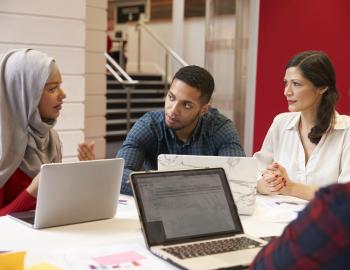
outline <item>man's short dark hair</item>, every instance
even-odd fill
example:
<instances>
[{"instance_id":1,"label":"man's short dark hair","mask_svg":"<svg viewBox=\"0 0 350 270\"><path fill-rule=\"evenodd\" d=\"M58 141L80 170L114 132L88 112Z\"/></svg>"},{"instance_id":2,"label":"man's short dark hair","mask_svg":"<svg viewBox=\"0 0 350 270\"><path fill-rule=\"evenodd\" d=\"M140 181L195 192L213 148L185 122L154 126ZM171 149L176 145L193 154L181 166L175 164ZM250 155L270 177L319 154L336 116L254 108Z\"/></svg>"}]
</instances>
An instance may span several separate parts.
<instances>
[{"instance_id":1,"label":"man's short dark hair","mask_svg":"<svg viewBox=\"0 0 350 270\"><path fill-rule=\"evenodd\" d=\"M215 86L213 77L212 76L207 70L201 67L194 65L189 65L191 66L187 66L180 68L174 76L173 80L174 82L174 79L180 80L192 87L196 88L197 90L201 92L201 97L207 104L210 100Z\"/></svg>"}]
</instances>

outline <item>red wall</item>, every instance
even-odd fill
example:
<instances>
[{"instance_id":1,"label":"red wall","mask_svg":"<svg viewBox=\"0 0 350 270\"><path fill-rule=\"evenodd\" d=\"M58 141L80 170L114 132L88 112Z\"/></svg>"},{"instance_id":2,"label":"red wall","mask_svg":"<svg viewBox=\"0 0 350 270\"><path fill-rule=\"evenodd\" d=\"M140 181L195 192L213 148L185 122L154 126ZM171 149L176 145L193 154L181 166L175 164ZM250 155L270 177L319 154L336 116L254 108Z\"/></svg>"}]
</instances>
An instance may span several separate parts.
<instances>
[{"instance_id":1,"label":"red wall","mask_svg":"<svg viewBox=\"0 0 350 270\"><path fill-rule=\"evenodd\" d=\"M256 98L254 132L254 152L259 150L268 129L275 115L281 112L287 111L287 104L283 95L283 84L284 68L288 60L297 53L304 50L321 50L327 53L331 59L335 68L337 76L337 85L341 95L337 110L343 114L350 114L350 0L260 0L260 9L257 66Z\"/></svg>"}]
</instances>

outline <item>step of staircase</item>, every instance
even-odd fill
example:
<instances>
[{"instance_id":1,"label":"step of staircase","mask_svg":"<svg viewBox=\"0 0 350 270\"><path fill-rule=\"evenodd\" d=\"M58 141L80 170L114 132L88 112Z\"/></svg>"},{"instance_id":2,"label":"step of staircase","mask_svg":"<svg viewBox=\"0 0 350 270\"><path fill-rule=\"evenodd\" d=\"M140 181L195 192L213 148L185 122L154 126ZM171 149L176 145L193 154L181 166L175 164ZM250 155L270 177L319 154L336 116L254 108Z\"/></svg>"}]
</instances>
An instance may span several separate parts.
<instances>
[{"instance_id":1,"label":"step of staircase","mask_svg":"<svg viewBox=\"0 0 350 270\"><path fill-rule=\"evenodd\" d=\"M132 73L128 75L135 80L148 81L153 81L151 80L157 81L161 81L163 79L162 75L152 74L148 74L142 73L138 74L134 73ZM113 75L107 75L107 80L110 80L114 81L115 79Z\"/></svg>"},{"instance_id":2,"label":"step of staircase","mask_svg":"<svg viewBox=\"0 0 350 270\"><path fill-rule=\"evenodd\" d=\"M164 106L164 97L168 87L164 85L163 79L161 75L153 74L129 74L134 80L138 80L140 82L135 85L125 85L121 84L110 75L107 75L107 116L106 114L107 123L106 142L116 142L124 140L128 131L128 123L130 127L144 114L149 111L162 110ZM130 97L130 107L128 108L127 100L128 94Z\"/></svg>"}]
</instances>

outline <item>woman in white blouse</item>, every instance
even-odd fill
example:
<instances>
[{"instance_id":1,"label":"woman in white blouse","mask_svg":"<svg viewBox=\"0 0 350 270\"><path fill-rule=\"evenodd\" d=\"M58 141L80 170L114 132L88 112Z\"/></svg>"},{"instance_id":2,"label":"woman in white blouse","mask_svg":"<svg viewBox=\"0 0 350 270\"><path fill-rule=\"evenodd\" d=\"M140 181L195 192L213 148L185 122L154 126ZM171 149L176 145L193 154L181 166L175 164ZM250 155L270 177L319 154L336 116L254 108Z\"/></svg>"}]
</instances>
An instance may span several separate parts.
<instances>
[{"instance_id":1,"label":"woman in white blouse","mask_svg":"<svg viewBox=\"0 0 350 270\"><path fill-rule=\"evenodd\" d=\"M318 188L334 183L341 183L350 181L350 116L340 115L334 109L339 96L336 86L335 71L327 55L319 51L305 51L292 58L287 64L285 73L284 82L285 87L284 94L287 100L289 112L280 114L276 116L266 136L261 150L254 155L258 161L260 171L262 176L258 183L258 192L265 195L283 194L311 200Z\"/></svg>"}]
</instances>

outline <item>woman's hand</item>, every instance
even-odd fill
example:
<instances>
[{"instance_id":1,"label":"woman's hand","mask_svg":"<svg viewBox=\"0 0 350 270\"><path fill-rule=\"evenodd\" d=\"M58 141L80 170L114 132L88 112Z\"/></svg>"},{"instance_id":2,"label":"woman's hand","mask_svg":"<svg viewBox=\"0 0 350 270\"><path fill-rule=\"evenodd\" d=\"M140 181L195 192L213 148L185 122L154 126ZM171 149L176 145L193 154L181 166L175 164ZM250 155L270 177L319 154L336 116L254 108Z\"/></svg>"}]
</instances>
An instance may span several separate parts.
<instances>
[{"instance_id":1,"label":"woman's hand","mask_svg":"<svg viewBox=\"0 0 350 270\"><path fill-rule=\"evenodd\" d=\"M276 173L274 171L266 170L263 174L261 179L258 182L258 187L257 185L258 191L259 193L267 195L273 195L280 194L282 189L284 185L284 182L282 178Z\"/></svg>"},{"instance_id":2,"label":"woman's hand","mask_svg":"<svg viewBox=\"0 0 350 270\"><path fill-rule=\"evenodd\" d=\"M275 162L268 166L266 171L262 174L262 178L258 181L258 189L259 193L268 195L272 195L281 194L288 195L288 190L292 187L293 183L289 178L287 173L284 167L279 164Z\"/></svg>"},{"instance_id":3,"label":"woman's hand","mask_svg":"<svg viewBox=\"0 0 350 270\"><path fill-rule=\"evenodd\" d=\"M40 173L36 175L33 179L31 183L27 188L28 189L26 189L29 194L33 197L36 198L37 196L39 181L40 177Z\"/></svg>"},{"instance_id":4,"label":"woman's hand","mask_svg":"<svg viewBox=\"0 0 350 270\"><path fill-rule=\"evenodd\" d=\"M281 176L282 180L283 178L284 186L281 188L280 193L280 194L285 195L292 195L292 190L294 187L295 183L292 181L290 179L285 168L279 164L275 162L268 166L268 170L272 170Z\"/></svg>"},{"instance_id":5,"label":"woman's hand","mask_svg":"<svg viewBox=\"0 0 350 270\"><path fill-rule=\"evenodd\" d=\"M78 153L78 157L80 161L90 160L94 160L95 159L94 148L95 142L93 141L91 142L85 142L78 145L78 150L77 148Z\"/></svg>"}]
</instances>

